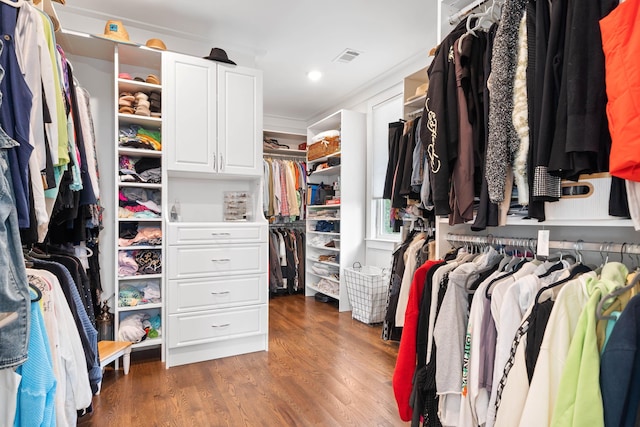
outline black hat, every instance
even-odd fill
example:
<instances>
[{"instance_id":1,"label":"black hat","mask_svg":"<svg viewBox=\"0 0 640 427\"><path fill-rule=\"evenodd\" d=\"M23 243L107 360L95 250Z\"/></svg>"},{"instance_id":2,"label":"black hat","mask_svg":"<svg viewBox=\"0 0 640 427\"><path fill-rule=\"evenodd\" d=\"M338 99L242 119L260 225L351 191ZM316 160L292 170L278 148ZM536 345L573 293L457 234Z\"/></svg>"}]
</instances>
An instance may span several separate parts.
<instances>
[{"instance_id":1,"label":"black hat","mask_svg":"<svg viewBox=\"0 0 640 427\"><path fill-rule=\"evenodd\" d=\"M237 64L229 59L226 52L222 49L218 48L212 48L210 53L209 56L203 58L206 59L226 63L234 65L238 65Z\"/></svg>"}]
</instances>

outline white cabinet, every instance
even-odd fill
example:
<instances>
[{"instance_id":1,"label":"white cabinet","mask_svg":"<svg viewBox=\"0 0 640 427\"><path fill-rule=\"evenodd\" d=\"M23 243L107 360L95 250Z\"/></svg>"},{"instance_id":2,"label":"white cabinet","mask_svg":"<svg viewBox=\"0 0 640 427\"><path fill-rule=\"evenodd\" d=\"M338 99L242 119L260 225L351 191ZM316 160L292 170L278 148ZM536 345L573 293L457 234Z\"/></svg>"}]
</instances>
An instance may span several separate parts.
<instances>
[{"instance_id":1,"label":"white cabinet","mask_svg":"<svg viewBox=\"0 0 640 427\"><path fill-rule=\"evenodd\" d=\"M172 119L165 124L164 137L168 144L168 170L196 172L215 172L217 167L216 126L217 108L216 97L217 91L216 64L204 59L165 51L163 55L163 80L165 89L163 103L164 115Z\"/></svg>"},{"instance_id":2,"label":"white cabinet","mask_svg":"<svg viewBox=\"0 0 640 427\"><path fill-rule=\"evenodd\" d=\"M231 67L208 60L170 52L163 52L163 84L167 88L164 93L163 106L166 116L172 119L166 123L164 135L168 148L167 170L176 172L241 175L260 175L262 171L261 159L262 105L262 76L260 71L243 67Z\"/></svg>"},{"instance_id":3,"label":"white cabinet","mask_svg":"<svg viewBox=\"0 0 640 427\"><path fill-rule=\"evenodd\" d=\"M260 71L240 66L232 67L220 64L218 68L218 137L219 171L228 174L261 175L263 171L262 166L262 127L263 115L262 90L262 75Z\"/></svg>"},{"instance_id":4,"label":"white cabinet","mask_svg":"<svg viewBox=\"0 0 640 427\"><path fill-rule=\"evenodd\" d=\"M365 180L366 117L362 113L346 110L342 110L308 127L308 140L312 141L319 133L331 130L340 130L341 151L328 157L339 157L341 165L323 168L317 167L328 162L327 157L308 161L308 171L316 167L307 180L309 184L337 184L340 199L338 204L311 204L307 207L306 272L305 295L310 296L320 293L327 295L339 301L339 311L347 311L351 309L344 276L341 272L348 267L352 267L355 262L365 263Z\"/></svg>"},{"instance_id":5,"label":"white cabinet","mask_svg":"<svg viewBox=\"0 0 640 427\"><path fill-rule=\"evenodd\" d=\"M167 367L202 361L237 354L266 350L268 346L268 296L267 263L268 249L266 239L268 224L264 223L227 224L187 223L171 223L168 228L169 252L167 270L167 293L169 297L166 334L168 338L166 353Z\"/></svg>"}]
</instances>

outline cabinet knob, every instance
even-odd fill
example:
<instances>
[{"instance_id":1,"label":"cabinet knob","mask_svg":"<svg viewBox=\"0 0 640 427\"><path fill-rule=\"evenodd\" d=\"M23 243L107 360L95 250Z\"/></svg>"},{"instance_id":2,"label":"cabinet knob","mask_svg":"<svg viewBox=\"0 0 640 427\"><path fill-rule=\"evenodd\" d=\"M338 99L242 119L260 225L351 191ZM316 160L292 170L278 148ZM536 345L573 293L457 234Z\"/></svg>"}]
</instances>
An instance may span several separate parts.
<instances>
[{"instance_id":1,"label":"cabinet knob","mask_svg":"<svg viewBox=\"0 0 640 427\"><path fill-rule=\"evenodd\" d=\"M231 236L231 233L225 232L223 233L211 233L212 236Z\"/></svg>"},{"instance_id":2,"label":"cabinet knob","mask_svg":"<svg viewBox=\"0 0 640 427\"><path fill-rule=\"evenodd\" d=\"M226 324L215 325L211 325L211 327L216 328L221 328L230 326L230 323L226 323Z\"/></svg>"},{"instance_id":3,"label":"cabinet knob","mask_svg":"<svg viewBox=\"0 0 640 427\"><path fill-rule=\"evenodd\" d=\"M219 157L220 164L219 167L219 171L223 171L224 169L224 159L222 153Z\"/></svg>"},{"instance_id":4,"label":"cabinet knob","mask_svg":"<svg viewBox=\"0 0 640 427\"><path fill-rule=\"evenodd\" d=\"M215 292L211 292L212 295L221 295L228 294L231 292L228 290L224 290L226 291Z\"/></svg>"},{"instance_id":5,"label":"cabinet knob","mask_svg":"<svg viewBox=\"0 0 640 427\"><path fill-rule=\"evenodd\" d=\"M216 154L213 154L213 166L214 170L217 170L217 159Z\"/></svg>"},{"instance_id":6,"label":"cabinet knob","mask_svg":"<svg viewBox=\"0 0 640 427\"><path fill-rule=\"evenodd\" d=\"M232 259L225 258L223 259L213 259L210 261L215 262L230 262L231 260Z\"/></svg>"}]
</instances>

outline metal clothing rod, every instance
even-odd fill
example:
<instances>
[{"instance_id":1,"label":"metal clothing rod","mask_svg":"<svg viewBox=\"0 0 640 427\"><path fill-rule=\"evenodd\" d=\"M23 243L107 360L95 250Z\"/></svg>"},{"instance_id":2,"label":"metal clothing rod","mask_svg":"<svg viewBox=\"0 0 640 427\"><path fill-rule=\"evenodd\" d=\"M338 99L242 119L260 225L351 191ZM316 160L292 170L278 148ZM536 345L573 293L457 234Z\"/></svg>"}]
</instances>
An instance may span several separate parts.
<instances>
[{"instance_id":1,"label":"metal clothing rod","mask_svg":"<svg viewBox=\"0 0 640 427\"><path fill-rule=\"evenodd\" d=\"M262 157L267 157L276 158L284 160L301 161L306 161L306 157L305 156L287 153L265 153Z\"/></svg>"},{"instance_id":2,"label":"metal clothing rod","mask_svg":"<svg viewBox=\"0 0 640 427\"><path fill-rule=\"evenodd\" d=\"M608 253L640 254L640 244L633 243L593 242L585 242L581 241L549 241L549 248L582 251L586 251ZM482 236L464 235L448 233L445 239L451 243L455 242L475 244L487 244L492 245L515 246L533 249L537 248L537 238L531 238L502 237L490 236Z\"/></svg>"},{"instance_id":3,"label":"metal clothing rod","mask_svg":"<svg viewBox=\"0 0 640 427\"><path fill-rule=\"evenodd\" d=\"M449 25L453 25L460 21L464 17L474 9L479 6L487 2L489 0L476 0L470 4L454 14L449 16Z\"/></svg>"}]
</instances>

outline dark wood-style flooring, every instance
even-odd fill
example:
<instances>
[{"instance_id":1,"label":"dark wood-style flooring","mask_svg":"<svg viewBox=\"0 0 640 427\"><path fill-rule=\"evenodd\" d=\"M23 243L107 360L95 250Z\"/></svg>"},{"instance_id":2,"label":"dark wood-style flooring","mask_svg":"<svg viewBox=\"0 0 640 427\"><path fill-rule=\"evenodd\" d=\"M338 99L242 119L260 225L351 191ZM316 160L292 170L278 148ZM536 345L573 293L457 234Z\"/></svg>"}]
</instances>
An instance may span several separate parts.
<instances>
[{"instance_id":1,"label":"dark wood-style flooring","mask_svg":"<svg viewBox=\"0 0 640 427\"><path fill-rule=\"evenodd\" d=\"M399 419L391 385L391 379L397 353L398 344L381 341L381 326L372 327L352 319L350 312L338 313L336 307L301 295L276 297L270 300L270 322L269 351L238 356L166 369L157 352L133 352L130 374L126 375L109 367L105 371L101 394L93 398L94 413L79 420L79 426L383 426L401 426L406 424Z\"/></svg>"}]
</instances>

